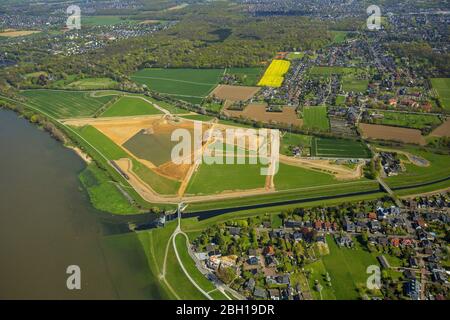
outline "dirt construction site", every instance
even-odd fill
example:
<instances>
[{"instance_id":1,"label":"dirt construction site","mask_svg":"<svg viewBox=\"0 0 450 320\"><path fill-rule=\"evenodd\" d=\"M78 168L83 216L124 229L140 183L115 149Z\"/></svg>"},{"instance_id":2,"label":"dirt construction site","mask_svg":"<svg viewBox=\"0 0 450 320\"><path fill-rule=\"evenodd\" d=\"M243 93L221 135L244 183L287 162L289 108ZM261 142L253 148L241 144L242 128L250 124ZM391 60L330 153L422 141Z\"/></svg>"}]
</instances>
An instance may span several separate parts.
<instances>
[{"instance_id":1,"label":"dirt construction site","mask_svg":"<svg viewBox=\"0 0 450 320\"><path fill-rule=\"evenodd\" d=\"M267 176L265 185L259 188L243 190L239 188L239 181L236 182L236 189L210 195L187 195L186 190L193 175L199 168L199 163L193 160L204 155L207 150L210 156L214 145L219 142L223 145L235 145L231 149L243 148L247 151L246 158L257 156L260 147L271 147L269 140L259 137L258 143L250 143L246 138L246 129L210 122L202 122L166 115L158 115L127 117L70 119L66 120L64 124L74 127L92 126L121 148L130 157L113 160L120 174L125 177L133 188L146 200L151 203L177 203L181 201L187 203L251 196L277 192L273 180L273 176ZM362 176L362 164L352 169L323 160L303 159L284 156L280 156L279 161L289 165L322 172L332 175L338 180L348 180L357 179ZM186 163L174 163L171 159L172 148L179 142L171 139L172 132L176 129L184 129L195 137L194 128L201 129L201 143L196 144L191 141L191 149L187 154L183 154L181 158L186 160ZM161 177L179 183L178 191L173 194L160 194L154 190L154 186L137 173L132 164L137 162ZM229 136L227 129L241 129L233 131L233 136ZM224 151L223 156L228 155Z\"/></svg>"}]
</instances>

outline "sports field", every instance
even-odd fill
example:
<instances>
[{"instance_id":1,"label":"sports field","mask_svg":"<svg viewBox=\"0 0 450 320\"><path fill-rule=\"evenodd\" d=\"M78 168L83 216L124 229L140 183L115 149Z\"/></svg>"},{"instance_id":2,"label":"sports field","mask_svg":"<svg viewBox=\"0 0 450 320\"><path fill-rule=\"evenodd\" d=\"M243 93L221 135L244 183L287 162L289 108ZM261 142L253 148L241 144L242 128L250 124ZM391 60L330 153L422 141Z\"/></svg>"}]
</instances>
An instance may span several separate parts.
<instances>
[{"instance_id":1,"label":"sports field","mask_svg":"<svg viewBox=\"0 0 450 320\"><path fill-rule=\"evenodd\" d=\"M330 127L329 120L327 114L327 106L315 106L313 107L304 107L303 112L303 117L304 121L303 123L303 127L311 130L328 131Z\"/></svg>"},{"instance_id":2,"label":"sports field","mask_svg":"<svg viewBox=\"0 0 450 320\"><path fill-rule=\"evenodd\" d=\"M101 116L102 117L132 116L143 115L161 114L161 112L149 103L142 99L137 97L122 97L106 110Z\"/></svg>"},{"instance_id":3,"label":"sports field","mask_svg":"<svg viewBox=\"0 0 450 320\"><path fill-rule=\"evenodd\" d=\"M431 79L432 88L436 90L439 96L439 100L442 106L445 110L450 111L450 78L433 78L435 79Z\"/></svg>"},{"instance_id":4,"label":"sports field","mask_svg":"<svg viewBox=\"0 0 450 320\"><path fill-rule=\"evenodd\" d=\"M178 99L193 103L200 103L218 84L224 72L224 69L173 69L151 68L140 70L132 75L132 80L138 83L147 85L149 89L162 94L166 94Z\"/></svg>"},{"instance_id":5,"label":"sports field","mask_svg":"<svg viewBox=\"0 0 450 320\"><path fill-rule=\"evenodd\" d=\"M269 66L266 70L261 80L259 81L258 86L279 87L281 86L284 79L284 75L288 70L291 62L284 60L273 60Z\"/></svg>"},{"instance_id":6,"label":"sports field","mask_svg":"<svg viewBox=\"0 0 450 320\"><path fill-rule=\"evenodd\" d=\"M27 90L21 92L21 95L27 98L27 103L36 108L56 118L86 117L94 114L99 109L113 98L112 96L97 97L93 97L90 92L78 92L55 90Z\"/></svg>"},{"instance_id":7,"label":"sports field","mask_svg":"<svg viewBox=\"0 0 450 320\"><path fill-rule=\"evenodd\" d=\"M363 142L359 141L349 140L345 139L325 138L321 138L313 137L311 145L311 155L316 157L345 158L371 158L371 152Z\"/></svg>"}]
</instances>

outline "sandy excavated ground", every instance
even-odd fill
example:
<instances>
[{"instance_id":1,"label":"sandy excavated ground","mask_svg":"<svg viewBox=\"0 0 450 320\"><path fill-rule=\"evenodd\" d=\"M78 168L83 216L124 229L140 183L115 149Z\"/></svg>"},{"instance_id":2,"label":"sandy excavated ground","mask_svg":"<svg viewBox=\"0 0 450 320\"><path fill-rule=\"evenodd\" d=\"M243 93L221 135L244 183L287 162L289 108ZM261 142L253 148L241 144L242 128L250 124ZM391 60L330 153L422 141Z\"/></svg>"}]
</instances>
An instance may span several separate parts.
<instances>
[{"instance_id":1,"label":"sandy excavated ground","mask_svg":"<svg viewBox=\"0 0 450 320\"><path fill-rule=\"evenodd\" d=\"M340 165L331 164L329 160L322 160L298 158L291 157L283 155L280 155L280 162L286 164L299 167L322 171L333 175L339 180L347 180L360 179L363 173L362 169L364 165L364 162L360 162L355 169L351 169Z\"/></svg>"},{"instance_id":2,"label":"sandy excavated ground","mask_svg":"<svg viewBox=\"0 0 450 320\"><path fill-rule=\"evenodd\" d=\"M121 147L129 156L137 159L150 169L163 176L182 181L178 194L173 196L161 195L156 192L133 172L130 158L116 160L117 165L129 175L129 182L138 193L146 200L152 203L177 203L181 201L188 203L251 196L277 192L273 180L273 176L267 176L265 186L261 188L239 191L228 190L220 194L196 196L185 196L184 194L192 175L198 166L194 164L175 165L171 162L167 162L158 167L147 160L138 158L121 145L143 129L148 129L154 132L166 132L178 128L193 129L194 121L184 120L174 122L170 120L170 116L164 115L154 115L156 116L107 118L73 119L66 120L64 124L76 126L92 125ZM332 174L339 180L356 179L362 176L362 163L354 170L342 166L330 164L327 160L314 160L294 158L280 155L280 162L295 166L323 171ZM237 129L236 127L214 123L203 124L203 133L209 128L217 129L223 132L229 128ZM213 143L221 139L211 135L203 142L202 149L196 152L202 152ZM240 135L246 133L237 131L234 137L235 142ZM257 151L248 144L246 138L245 148ZM189 156L193 158L194 154Z\"/></svg>"},{"instance_id":3,"label":"sandy excavated ground","mask_svg":"<svg viewBox=\"0 0 450 320\"><path fill-rule=\"evenodd\" d=\"M434 130L431 132L430 136L439 137L450 137L450 118Z\"/></svg>"},{"instance_id":4,"label":"sandy excavated ground","mask_svg":"<svg viewBox=\"0 0 450 320\"><path fill-rule=\"evenodd\" d=\"M224 114L229 116L236 117L240 117L252 119L256 121L260 121L266 123L282 123L295 126L301 127L303 124L303 120L299 119L294 107L283 107L283 112L266 112L266 104L249 104L243 111L239 111L226 109L224 110Z\"/></svg>"},{"instance_id":5,"label":"sandy excavated ground","mask_svg":"<svg viewBox=\"0 0 450 320\"><path fill-rule=\"evenodd\" d=\"M251 99L260 89L260 87L239 86L227 85L219 85L211 92L210 96L215 96L221 100L238 101L245 101Z\"/></svg>"},{"instance_id":6,"label":"sandy excavated ground","mask_svg":"<svg viewBox=\"0 0 450 320\"><path fill-rule=\"evenodd\" d=\"M414 129L387 126L383 125L379 125L367 124L362 123L358 126L361 128L364 138L368 138L385 140L389 140L398 141L406 143L412 143L421 145L425 145L426 141L422 135L420 130Z\"/></svg>"}]
</instances>

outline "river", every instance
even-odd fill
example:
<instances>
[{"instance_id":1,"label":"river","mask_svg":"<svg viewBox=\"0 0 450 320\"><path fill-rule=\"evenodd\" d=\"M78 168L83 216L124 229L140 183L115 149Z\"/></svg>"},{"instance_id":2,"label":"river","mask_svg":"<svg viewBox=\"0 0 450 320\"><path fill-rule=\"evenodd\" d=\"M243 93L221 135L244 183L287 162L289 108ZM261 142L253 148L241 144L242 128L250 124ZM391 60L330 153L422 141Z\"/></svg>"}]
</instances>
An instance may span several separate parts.
<instances>
[{"instance_id":1,"label":"river","mask_svg":"<svg viewBox=\"0 0 450 320\"><path fill-rule=\"evenodd\" d=\"M125 224L127 217L118 218L98 211L93 208L77 177L85 165L77 155L52 138L48 134L10 111L0 109L0 299L154 299L165 298L155 278L149 271L142 246L133 233L129 233ZM66 284L67 277L66 270L69 265L78 265L81 270L81 290L68 290Z\"/></svg>"}]
</instances>

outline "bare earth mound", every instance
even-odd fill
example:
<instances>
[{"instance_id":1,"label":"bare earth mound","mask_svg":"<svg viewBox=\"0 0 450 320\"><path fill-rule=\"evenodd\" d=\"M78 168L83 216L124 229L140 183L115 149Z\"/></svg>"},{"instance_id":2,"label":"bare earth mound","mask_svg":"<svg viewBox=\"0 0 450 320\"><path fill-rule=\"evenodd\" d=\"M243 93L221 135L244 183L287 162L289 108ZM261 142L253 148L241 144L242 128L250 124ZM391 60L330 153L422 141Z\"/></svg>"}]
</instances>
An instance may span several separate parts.
<instances>
[{"instance_id":1,"label":"bare earth mound","mask_svg":"<svg viewBox=\"0 0 450 320\"><path fill-rule=\"evenodd\" d=\"M450 118L449 118L442 124L433 131L432 131L430 135L432 136L439 137L450 137Z\"/></svg>"},{"instance_id":2,"label":"bare earth mound","mask_svg":"<svg viewBox=\"0 0 450 320\"><path fill-rule=\"evenodd\" d=\"M283 112L266 112L266 104L249 104L243 111L227 110L226 109L224 113L229 116L235 117L239 117L248 118L257 121L268 123L282 123L301 127L303 124L303 120L298 118L297 114L294 107L283 107Z\"/></svg>"},{"instance_id":3,"label":"bare earth mound","mask_svg":"<svg viewBox=\"0 0 450 320\"><path fill-rule=\"evenodd\" d=\"M248 100L254 96L260 89L259 87L240 86L224 85L218 85L211 94L211 96L215 96L220 99L224 100L237 101L244 101Z\"/></svg>"},{"instance_id":4,"label":"bare earth mound","mask_svg":"<svg viewBox=\"0 0 450 320\"><path fill-rule=\"evenodd\" d=\"M427 144L424 138L421 134L420 130L380 125L366 124L360 124L359 127L361 128L362 132L364 138L398 141L406 143L410 143L422 145Z\"/></svg>"}]
</instances>

